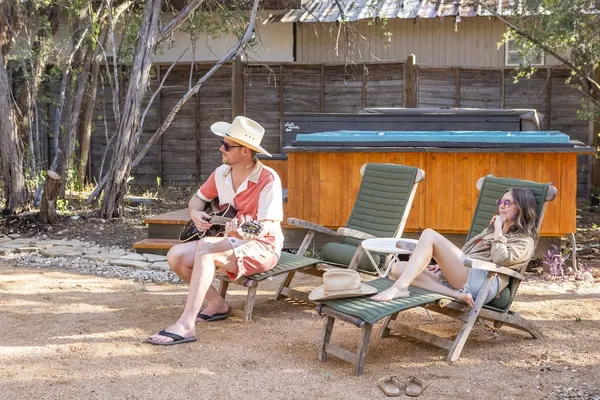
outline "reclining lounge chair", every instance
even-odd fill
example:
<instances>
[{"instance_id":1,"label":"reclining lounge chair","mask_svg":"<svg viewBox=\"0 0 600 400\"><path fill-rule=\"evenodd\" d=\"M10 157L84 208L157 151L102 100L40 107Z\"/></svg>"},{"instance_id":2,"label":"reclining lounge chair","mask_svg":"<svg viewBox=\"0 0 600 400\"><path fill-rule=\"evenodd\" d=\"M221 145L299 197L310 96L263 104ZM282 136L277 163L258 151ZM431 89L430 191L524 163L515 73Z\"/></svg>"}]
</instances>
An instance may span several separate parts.
<instances>
[{"instance_id":1,"label":"reclining lounge chair","mask_svg":"<svg viewBox=\"0 0 600 400\"><path fill-rule=\"evenodd\" d=\"M365 239L380 237L389 237L400 238L404 230L418 185L424 178L425 174L420 168L394 164L376 164L371 163L361 166L362 181L351 214L345 227L338 228L337 232L317 224L293 218L288 218L288 224L309 230L296 254L304 254L309 247L316 232L325 233L340 240L325 244L321 250L322 264L340 267L349 267L369 275L375 275L379 273L367 257L363 257L357 251L361 241ZM315 265L310 268L290 271L281 285L276 298L290 297L307 300L309 295L289 287L295 273L300 272L322 277L323 271ZM391 256L383 260L377 254L373 260L381 266L386 266L391 260Z\"/></svg>"},{"instance_id":2,"label":"reclining lounge chair","mask_svg":"<svg viewBox=\"0 0 600 400\"><path fill-rule=\"evenodd\" d=\"M385 318L380 331L380 337L387 337L392 330L448 350L447 361L456 361L459 357L477 317L492 321L497 329L505 325L528 332L535 338L543 338L542 333L530 322L510 310L511 305L523 276L527 263L517 265L510 269L479 260L464 259L465 267L483 269L488 271L487 279L482 288L473 307L469 309L465 304L433 292L411 287L411 297L380 303L365 297L324 301L317 308L320 314L326 316L318 360L325 361L330 354L354 363L356 375L363 374L366 352L373 325L378 321ZM552 201L557 195L557 189L550 184L544 184L516 179L496 177L489 175L478 180L477 185L480 192L467 240L479 233L488 225L497 208L496 200L501 197L505 190L512 187L525 187L533 190L538 204L538 215L537 228L541 226L547 202ZM397 322L391 327L390 322L396 319L399 312L419 306L463 321L462 327L453 341ZM355 353L329 343L335 319L340 319L361 328L361 337ZM510 283L498 296L485 305L483 304L496 273L510 276ZM380 278L367 283L382 292L395 282L386 278Z\"/></svg>"}]
</instances>

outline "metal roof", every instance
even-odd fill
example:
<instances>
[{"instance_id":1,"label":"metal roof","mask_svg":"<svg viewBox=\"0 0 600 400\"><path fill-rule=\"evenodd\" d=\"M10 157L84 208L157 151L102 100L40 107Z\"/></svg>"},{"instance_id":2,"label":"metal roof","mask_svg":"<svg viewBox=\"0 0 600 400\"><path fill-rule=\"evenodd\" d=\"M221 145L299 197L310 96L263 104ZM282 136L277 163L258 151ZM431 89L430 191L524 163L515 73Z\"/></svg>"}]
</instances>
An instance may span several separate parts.
<instances>
[{"instance_id":1,"label":"metal roof","mask_svg":"<svg viewBox=\"0 0 600 400\"><path fill-rule=\"evenodd\" d=\"M303 0L300 9L291 10L278 15L273 15L265 22L321 22L354 21L377 18L382 19L406 19L423 18L493 16L486 8L472 0ZM519 0L482 0L489 8L500 14L507 16L516 13L519 7Z\"/></svg>"}]
</instances>

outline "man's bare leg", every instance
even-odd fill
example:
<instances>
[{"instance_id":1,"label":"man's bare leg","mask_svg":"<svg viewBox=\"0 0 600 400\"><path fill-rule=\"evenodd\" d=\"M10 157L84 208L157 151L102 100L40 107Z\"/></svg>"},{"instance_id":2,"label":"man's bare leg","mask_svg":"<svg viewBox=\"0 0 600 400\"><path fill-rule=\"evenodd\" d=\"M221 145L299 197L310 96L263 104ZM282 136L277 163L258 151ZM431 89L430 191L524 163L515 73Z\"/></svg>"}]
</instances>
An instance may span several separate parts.
<instances>
[{"instance_id":1,"label":"man's bare leg","mask_svg":"<svg viewBox=\"0 0 600 400\"><path fill-rule=\"evenodd\" d=\"M167 255L167 261L172 270L189 286L194 268L194 263L197 251L200 241L194 241L175 245L169 251ZM225 313L229 311L229 306L215 288L211 284L205 296L207 303L206 307L202 311L203 314L211 315ZM197 319L197 322L202 322L202 319Z\"/></svg>"},{"instance_id":2,"label":"man's bare leg","mask_svg":"<svg viewBox=\"0 0 600 400\"><path fill-rule=\"evenodd\" d=\"M227 271L234 273L237 269L236 259L231 244L226 238L204 238L200 242L196 251L194 263L187 300L183 313L175 323L164 330L185 338L195 337L195 329L196 317L200 309L215 276L215 266L217 265ZM173 339L157 334L148 338L148 340L154 343L167 343L173 341Z\"/></svg>"},{"instance_id":3,"label":"man's bare leg","mask_svg":"<svg viewBox=\"0 0 600 400\"><path fill-rule=\"evenodd\" d=\"M373 300L380 301L389 301L396 298L409 297L408 287L426 268L432 257L436 260L446 279L452 287L463 287L468 279L469 269L462 265L462 259L463 255L462 251L451 242L440 234L431 229L426 229L420 237L418 243L401 275L393 286L378 294L372 297Z\"/></svg>"}]
</instances>

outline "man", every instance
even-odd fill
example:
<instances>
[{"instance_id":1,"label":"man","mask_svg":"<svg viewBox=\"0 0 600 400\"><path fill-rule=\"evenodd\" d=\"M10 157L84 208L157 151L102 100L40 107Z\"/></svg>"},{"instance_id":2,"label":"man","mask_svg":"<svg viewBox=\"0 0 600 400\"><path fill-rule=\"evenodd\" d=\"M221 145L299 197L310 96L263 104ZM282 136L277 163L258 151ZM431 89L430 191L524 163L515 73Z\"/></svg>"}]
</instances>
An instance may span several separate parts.
<instances>
[{"instance_id":1,"label":"man","mask_svg":"<svg viewBox=\"0 0 600 400\"><path fill-rule=\"evenodd\" d=\"M210 216L203 210L213 199L218 198L221 205L230 204L238 211L237 217L226 228L226 237L205 237L200 240L176 245L167 254L168 263L181 279L190 285L184 312L175 323L164 330L146 339L149 343L157 345L170 345L196 341L195 322L209 322L227 318L229 313L229 306L212 285L215 274L215 267L221 268L233 279L269 270L277 264L283 243L283 236L280 225L283 215L281 182L275 171L263 165L255 156L257 152L272 156L260 146L264 133L264 127L247 117L237 116L232 123L218 122L210 126L214 134L223 137L220 149L223 164L215 170L189 202L188 207L192 219L199 230L208 229L211 225L207 220ZM263 230L257 237L245 234L238 226L249 219L263 224ZM200 311L205 298L208 304Z\"/></svg>"}]
</instances>

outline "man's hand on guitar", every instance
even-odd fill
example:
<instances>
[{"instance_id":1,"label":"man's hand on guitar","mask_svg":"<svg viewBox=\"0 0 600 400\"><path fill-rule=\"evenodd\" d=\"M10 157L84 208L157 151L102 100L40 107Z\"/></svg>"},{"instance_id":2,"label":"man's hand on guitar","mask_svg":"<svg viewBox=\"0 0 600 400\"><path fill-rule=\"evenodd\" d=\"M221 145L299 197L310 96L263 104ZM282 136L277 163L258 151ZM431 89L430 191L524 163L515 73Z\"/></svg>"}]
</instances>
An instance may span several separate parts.
<instances>
[{"instance_id":1,"label":"man's hand on guitar","mask_svg":"<svg viewBox=\"0 0 600 400\"><path fill-rule=\"evenodd\" d=\"M199 231L202 231L206 230L210 228L212 224L207 221L210 219L210 215L203 211L192 211L190 214L191 218L194 222L195 225Z\"/></svg>"},{"instance_id":2,"label":"man's hand on guitar","mask_svg":"<svg viewBox=\"0 0 600 400\"><path fill-rule=\"evenodd\" d=\"M228 223L227 222L225 230L227 236L231 236L246 240L250 240L254 239L259 236L263 230L263 225L256 221L252 221L251 216L243 217L242 215L242 220L235 218Z\"/></svg>"}]
</instances>

